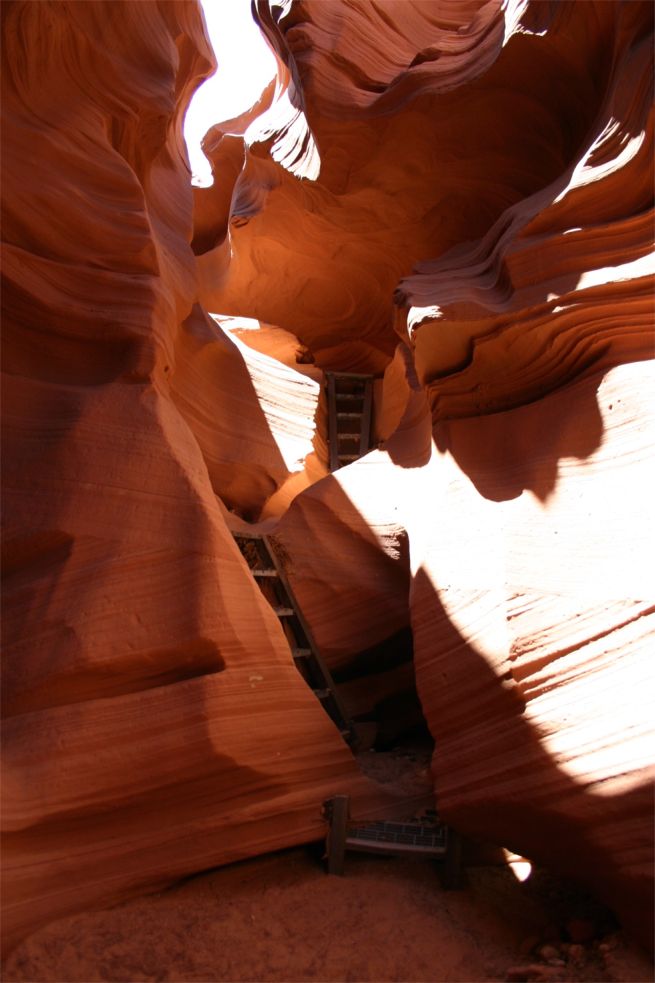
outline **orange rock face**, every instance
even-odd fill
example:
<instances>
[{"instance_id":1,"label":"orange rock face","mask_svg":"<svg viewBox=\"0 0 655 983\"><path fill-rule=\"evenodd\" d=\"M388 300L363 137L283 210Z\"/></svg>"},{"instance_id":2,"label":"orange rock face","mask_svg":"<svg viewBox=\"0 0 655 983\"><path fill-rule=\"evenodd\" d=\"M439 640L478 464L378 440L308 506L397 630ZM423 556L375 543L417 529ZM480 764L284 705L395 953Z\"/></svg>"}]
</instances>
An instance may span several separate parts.
<instances>
[{"instance_id":1,"label":"orange rock face","mask_svg":"<svg viewBox=\"0 0 655 983\"><path fill-rule=\"evenodd\" d=\"M311 452L318 384L280 366L280 385L307 405L290 424L275 415L275 386L264 401L236 345L197 307L192 234L191 188L180 136L181 117L193 86L212 66L199 12L192 3L164 4L4 4L5 205L3 370L4 528L4 936L6 946L45 920L95 904L104 904L213 865L322 836L321 804L333 791L350 792L356 812L394 811L394 799L361 776L349 750L295 669L279 623L251 578L228 530L221 501L256 511L293 472L290 462Z\"/></svg>"},{"instance_id":2,"label":"orange rock face","mask_svg":"<svg viewBox=\"0 0 655 983\"><path fill-rule=\"evenodd\" d=\"M652 9L650 3L458 1L257 5L259 22L280 58L279 78L251 114L212 129L206 145L216 174L213 188L191 190L180 126L192 90L213 66L198 7L188 2L35 4L3 3L4 279L3 369L5 890L7 945L52 917L119 899L214 865L322 836L321 802L335 791L349 793L355 815L393 815L399 802L367 778L295 669L280 625L254 584L229 530L264 519L322 654L335 672L412 626L418 695L436 744L433 768L438 808L454 826L591 882L644 939L651 924L652 748L650 644L654 590L648 517L652 492ZM323 369L376 373L376 451L328 475ZM388 697L403 673L375 681Z\"/></svg>"}]
</instances>

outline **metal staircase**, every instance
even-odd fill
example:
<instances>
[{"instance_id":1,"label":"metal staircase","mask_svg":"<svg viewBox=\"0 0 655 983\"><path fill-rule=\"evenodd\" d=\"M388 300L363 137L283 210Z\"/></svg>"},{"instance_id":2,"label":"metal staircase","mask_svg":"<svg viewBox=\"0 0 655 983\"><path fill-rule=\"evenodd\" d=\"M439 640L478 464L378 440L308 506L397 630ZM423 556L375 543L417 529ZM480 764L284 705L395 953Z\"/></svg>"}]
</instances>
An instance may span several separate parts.
<instances>
[{"instance_id":1,"label":"metal staircase","mask_svg":"<svg viewBox=\"0 0 655 983\"><path fill-rule=\"evenodd\" d=\"M267 536L253 533L232 532L235 540L263 594L279 618L297 668L326 712L335 723L344 739L353 747L356 743L355 729L336 690L332 676L317 650L309 628L300 611L273 545Z\"/></svg>"},{"instance_id":2,"label":"metal staircase","mask_svg":"<svg viewBox=\"0 0 655 983\"><path fill-rule=\"evenodd\" d=\"M334 471L358 459L371 449L371 431L373 392L373 377L369 375L327 372L328 418L328 432L330 456L330 471Z\"/></svg>"}]
</instances>

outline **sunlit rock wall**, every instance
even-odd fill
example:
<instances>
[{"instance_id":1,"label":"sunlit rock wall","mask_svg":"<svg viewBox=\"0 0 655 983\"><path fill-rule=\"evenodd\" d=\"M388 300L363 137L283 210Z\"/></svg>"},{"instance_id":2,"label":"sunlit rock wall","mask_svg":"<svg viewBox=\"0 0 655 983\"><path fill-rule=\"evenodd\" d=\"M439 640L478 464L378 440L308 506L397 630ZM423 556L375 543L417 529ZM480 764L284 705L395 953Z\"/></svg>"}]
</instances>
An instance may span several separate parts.
<instances>
[{"instance_id":1,"label":"sunlit rock wall","mask_svg":"<svg viewBox=\"0 0 655 983\"><path fill-rule=\"evenodd\" d=\"M476 2L322 4L302 1L271 8L265 0L257 5L260 22L283 63L279 87L297 108L290 121L279 110L267 124L243 120L214 129L206 150L232 191L228 215L224 181L195 193L198 215L223 208L220 236L203 233L198 242L201 299L208 309L258 317L295 333L323 367L382 372L407 328L404 308L411 306L410 327L419 377L434 388L447 415L467 413L466 393L474 413L515 405L575 378L581 368L645 356L643 341L609 329L602 286L608 280L638 279L652 234L645 210L650 199L650 10L647 4ZM593 316L583 332L565 298L577 288ZM643 322L648 296L642 285L640 298L635 290L626 329ZM271 152L301 173L313 173L320 157L318 180L298 180L270 157ZM498 378L493 361L511 347L514 355ZM506 392L501 399L488 375ZM605 277L607 267L626 267ZM237 174L234 155L244 162Z\"/></svg>"},{"instance_id":2,"label":"sunlit rock wall","mask_svg":"<svg viewBox=\"0 0 655 983\"><path fill-rule=\"evenodd\" d=\"M367 644L392 635L409 615L414 634L417 676L424 709L437 743L434 760L435 790L442 813L472 835L488 837L591 882L644 939L652 925L652 677L646 653L653 637L653 544L648 515L654 478L652 463L653 237L652 8L646 4L601 3L337 4L299 2L272 15L263 3L258 15L301 95L296 100L322 160L319 181L299 187L253 143L239 181L266 194L261 210L230 231L234 260L221 283L200 278L206 303L233 305L246 284L251 311L296 333L322 367L379 372L382 360L388 366L379 414L380 449L297 497L275 531L290 557L289 574L330 664L339 669ZM267 281L283 269L285 288L268 303ZM293 236L280 235L285 215L292 216ZM399 335L410 347L389 360ZM307 536L315 529L321 550Z\"/></svg>"},{"instance_id":3,"label":"sunlit rock wall","mask_svg":"<svg viewBox=\"0 0 655 983\"><path fill-rule=\"evenodd\" d=\"M48 918L126 896L217 863L321 836L320 803L332 791L351 792L355 813L392 813L395 804L360 777L350 753L295 671L280 629L234 547L227 525L265 517L286 557L287 572L324 655L336 671L411 624L419 692L436 744L434 771L438 807L457 826L592 882L644 938L650 925L652 731L648 705L653 586L647 521L651 459L652 227L652 7L647 3L458 1L361 3L256 4L261 25L279 57L279 74L253 112L213 128L206 141L216 183L192 194L179 129L190 92L212 63L193 3L2 4L4 53L4 466L5 931L8 944ZM322 368L377 373L376 451L328 477Z\"/></svg>"}]
</instances>

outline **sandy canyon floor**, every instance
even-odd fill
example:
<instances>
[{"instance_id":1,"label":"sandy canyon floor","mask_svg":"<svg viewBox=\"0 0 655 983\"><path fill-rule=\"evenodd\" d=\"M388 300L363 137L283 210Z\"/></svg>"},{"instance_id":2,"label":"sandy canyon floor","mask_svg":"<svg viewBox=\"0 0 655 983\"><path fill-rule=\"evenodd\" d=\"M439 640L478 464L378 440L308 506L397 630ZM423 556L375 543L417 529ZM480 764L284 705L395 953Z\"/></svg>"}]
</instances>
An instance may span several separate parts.
<instances>
[{"instance_id":1,"label":"sandy canyon floor","mask_svg":"<svg viewBox=\"0 0 655 983\"><path fill-rule=\"evenodd\" d=\"M349 853L344 878L325 875L317 848L298 848L226 867L193 878L166 891L112 908L55 921L23 942L6 961L4 981L76 983L83 981L314 981L565 981L646 983L654 977L649 960L608 922L602 910L548 875L537 872L522 886L506 868L468 867L465 887L459 891L443 891L433 864ZM562 942L568 927L595 936L582 944Z\"/></svg>"}]
</instances>

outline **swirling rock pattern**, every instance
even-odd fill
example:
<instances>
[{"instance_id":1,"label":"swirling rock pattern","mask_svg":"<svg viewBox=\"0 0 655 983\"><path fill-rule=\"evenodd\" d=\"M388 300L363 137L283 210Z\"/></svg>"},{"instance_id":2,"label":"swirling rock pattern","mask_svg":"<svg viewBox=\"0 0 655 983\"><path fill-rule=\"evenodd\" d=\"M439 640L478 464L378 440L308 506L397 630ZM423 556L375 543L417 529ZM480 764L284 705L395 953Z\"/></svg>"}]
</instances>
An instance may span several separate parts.
<instances>
[{"instance_id":1,"label":"swirling rock pattern","mask_svg":"<svg viewBox=\"0 0 655 983\"><path fill-rule=\"evenodd\" d=\"M355 359L351 341L364 338L388 358L383 393L377 402L380 450L299 497L276 528L295 564L296 585L322 643L337 667L385 625L390 635L404 615L390 560L410 576L410 606L419 690L435 738L435 788L441 810L470 833L514 842L514 848L591 880L644 939L651 933L652 731L645 697L650 677L644 651L652 636L652 541L643 537L651 487L650 372L637 365L653 355L652 177L652 9L640 4L396 4L322 5L298 2L272 16L260 5L262 25L302 91L302 106L323 161L317 186L299 191L313 266L322 255L321 276L335 270L328 322L315 331L312 312L322 310L322 295L307 278L294 323L286 322L326 367L379 369L379 361ZM284 177L250 225L270 237L282 197L294 193ZM405 385L387 347L392 329L410 344ZM378 286L398 277L393 318L387 297L380 307L368 287L370 274ZM358 282L340 269L343 252L324 246L344 238L356 255ZM377 538L379 601L373 605L367 552ZM308 527L319 531L327 546L316 562L305 544ZM277 240L274 262L285 264L284 244ZM366 601L356 613L352 599L358 590ZM262 252L257 274L267 275Z\"/></svg>"},{"instance_id":2,"label":"swirling rock pattern","mask_svg":"<svg viewBox=\"0 0 655 983\"><path fill-rule=\"evenodd\" d=\"M215 186L191 192L180 127L190 93L213 66L198 8L189 2L35 4L3 3L4 157L4 471L5 931L8 944L49 918L128 896L212 865L321 836L320 803L332 792L350 792L355 814L393 815L398 801L366 778L293 667L281 629L250 578L229 531L262 519L286 558L287 572L327 661L338 672L412 626L418 690L436 745L433 769L439 809L459 827L591 881L644 938L649 930L652 724L647 712L653 585L645 517L650 495L652 303L649 255L652 236L652 6L645 3L454 1L256 3L257 17L279 60L279 73L255 110L213 128L206 140ZM376 450L349 467L328 476L322 369L376 373ZM402 686L403 668L371 687Z\"/></svg>"},{"instance_id":3,"label":"swirling rock pattern","mask_svg":"<svg viewBox=\"0 0 655 983\"><path fill-rule=\"evenodd\" d=\"M530 405L480 419L451 421L438 427L439 515L412 585L411 603L419 688L438 745L434 760L435 786L442 809L459 826L498 840L511 828L516 851L552 863L589 881L645 940L651 931L652 861L652 724L647 693L653 677L644 654L652 643L654 578L643 531L634 518L645 514L654 471L647 450L653 438L653 418L647 395L652 385L652 366L635 364L586 378ZM603 432L595 446L580 446L581 433Z\"/></svg>"},{"instance_id":4,"label":"swirling rock pattern","mask_svg":"<svg viewBox=\"0 0 655 983\"><path fill-rule=\"evenodd\" d=\"M357 813L397 810L393 797L361 776L348 749L296 671L280 626L249 575L226 525L225 503L256 510L289 478L298 459L311 452L317 384L280 365L280 388L260 403L261 365L250 373L241 350L195 305L196 289L190 178L181 142L181 119L192 88L213 64L197 6L186 3L109 3L3 4L5 149L3 392L4 762L3 935L6 946L46 920L92 905L106 904L216 864L322 836L321 802L334 791L350 791ZM287 385L303 411L287 422L276 407Z\"/></svg>"},{"instance_id":5,"label":"swirling rock pattern","mask_svg":"<svg viewBox=\"0 0 655 983\"><path fill-rule=\"evenodd\" d=\"M319 366L380 373L393 355L398 334L407 339L408 324L420 379L431 388L431 402L440 416L465 415L516 406L578 376L582 361L589 371L649 354L645 328L651 283L631 284L630 331L607 323L610 309L624 308L624 283L646 275L652 221L649 159L652 153L650 10L647 5L592 3L395 3L301 3L258 7L261 24L291 77L322 163L318 181L299 183L266 155L271 140L251 143L237 186L241 198L250 202L247 225L231 229L232 261L227 272L209 250L200 257L201 297L207 307L261 318L294 332L314 353ZM503 393L493 390L494 363L509 348L503 369ZM209 204L220 192L218 188L200 190ZM282 234L288 223L296 231L293 239ZM575 317L584 308L593 318Z\"/></svg>"}]
</instances>

